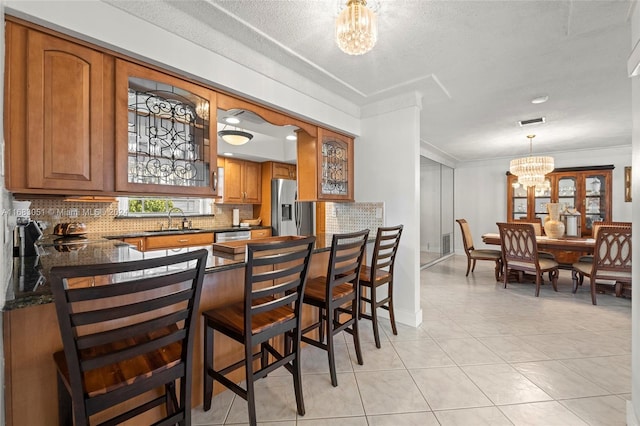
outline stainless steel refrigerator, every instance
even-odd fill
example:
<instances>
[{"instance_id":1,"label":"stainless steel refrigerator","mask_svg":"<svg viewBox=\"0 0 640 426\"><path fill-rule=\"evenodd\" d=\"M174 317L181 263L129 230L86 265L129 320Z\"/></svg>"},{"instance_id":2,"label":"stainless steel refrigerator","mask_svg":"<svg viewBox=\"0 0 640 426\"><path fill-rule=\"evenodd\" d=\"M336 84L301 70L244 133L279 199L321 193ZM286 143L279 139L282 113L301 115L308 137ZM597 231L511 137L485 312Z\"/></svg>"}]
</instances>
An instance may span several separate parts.
<instances>
[{"instance_id":1,"label":"stainless steel refrigerator","mask_svg":"<svg viewBox=\"0 0 640 426\"><path fill-rule=\"evenodd\" d=\"M287 235L315 235L315 202L297 202L297 183L295 180L281 179L273 179L271 187L272 205L272 220L273 234L278 236Z\"/></svg>"}]
</instances>

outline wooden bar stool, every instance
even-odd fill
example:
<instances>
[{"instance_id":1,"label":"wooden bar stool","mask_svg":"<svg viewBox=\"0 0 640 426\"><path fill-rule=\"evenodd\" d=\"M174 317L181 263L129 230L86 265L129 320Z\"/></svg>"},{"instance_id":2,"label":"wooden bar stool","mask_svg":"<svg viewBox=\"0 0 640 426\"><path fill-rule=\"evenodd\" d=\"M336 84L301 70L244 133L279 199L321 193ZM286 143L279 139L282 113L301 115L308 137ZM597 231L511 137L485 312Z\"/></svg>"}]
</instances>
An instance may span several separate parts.
<instances>
[{"instance_id":1,"label":"wooden bar stool","mask_svg":"<svg viewBox=\"0 0 640 426\"><path fill-rule=\"evenodd\" d=\"M360 311L359 316L372 321L375 343L377 348L381 347L379 335L377 309L381 308L388 311L393 333L395 336L397 333L393 304L393 279L394 265L401 235L403 229L403 225L389 227L379 227L377 232L371 266L362 265L360 272L360 285L368 289L368 294L361 293L361 300L370 305L370 314ZM378 301L377 294L377 288L387 283L387 296Z\"/></svg>"},{"instance_id":2,"label":"wooden bar stool","mask_svg":"<svg viewBox=\"0 0 640 426\"><path fill-rule=\"evenodd\" d=\"M358 364L363 364L359 339L357 315L360 296L359 277L369 231L369 229L358 232L343 234L337 234L333 235L327 275L310 279L304 294L304 302L318 309L317 321L303 330L302 341L327 351L328 355L332 386L337 386L337 380L333 338L338 332L345 331L352 334L357 357ZM318 340L305 335L318 328ZM326 342L323 340L326 333Z\"/></svg>"},{"instance_id":3,"label":"wooden bar stool","mask_svg":"<svg viewBox=\"0 0 640 426\"><path fill-rule=\"evenodd\" d=\"M59 425L89 425L91 421L100 421L102 425L116 425L164 404L166 410L158 410L157 416L164 416L156 424L190 424L193 335L195 330L194 308L198 307L208 251L199 250L189 253L146 260L109 264L55 267L51 271L51 282L64 350L54 354L58 377ZM102 413L109 408L122 404L120 414ZM146 417L140 423L149 423Z\"/></svg>"},{"instance_id":4,"label":"wooden bar stool","mask_svg":"<svg viewBox=\"0 0 640 426\"><path fill-rule=\"evenodd\" d=\"M300 362L301 316L302 297L305 287L309 263L315 241L314 236L278 242L246 244L245 291L244 300L218 308L203 312L205 324L204 337L204 411L211 409L214 379L219 382L247 401L250 425L256 425L254 382L276 369L283 366L292 373L298 413L303 416L305 412L303 399ZM244 345L244 359L222 368L214 369L214 330ZM225 376L240 367L245 367L246 390ZM285 336L283 351L278 350L268 341L277 336ZM254 362L260 358L260 368L254 371ZM259 345L259 351L254 353L253 348Z\"/></svg>"}]
</instances>

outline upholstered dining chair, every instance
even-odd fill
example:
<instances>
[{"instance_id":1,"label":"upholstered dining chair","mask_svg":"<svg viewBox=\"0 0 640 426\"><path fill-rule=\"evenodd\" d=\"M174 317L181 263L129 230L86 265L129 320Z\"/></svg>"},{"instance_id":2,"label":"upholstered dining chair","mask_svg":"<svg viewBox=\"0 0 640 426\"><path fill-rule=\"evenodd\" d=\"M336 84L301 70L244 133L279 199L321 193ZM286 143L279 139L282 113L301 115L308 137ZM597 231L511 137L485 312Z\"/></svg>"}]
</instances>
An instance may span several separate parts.
<instances>
[{"instance_id":1,"label":"upholstered dining chair","mask_svg":"<svg viewBox=\"0 0 640 426\"><path fill-rule=\"evenodd\" d=\"M464 249L467 257L467 267L466 276L468 276L470 271L474 271L477 260L484 260L493 261L495 264L495 275L496 281L500 281L503 269L502 260L502 254L500 250L492 249L475 249L469 223L464 219L456 219L460 226L462 235Z\"/></svg>"},{"instance_id":2,"label":"upholstered dining chair","mask_svg":"<svg viewBox=\"0 0 640 426\"><path fill-rule=\"evenodd\" d=\"M393 299L394 265L401 235L404 225L389 227L378 227L371 265L362 265L360 273L360 286L368 292L361 292L361 300L363 304L368 303L370 307L370 313L360 312L358 317L372 320L375 344L377 348L381 348L379 333L377 309L381 308L388 311L393 334L397 336ZM378 290L386 284L386 296L378 299Z\"/></svg>"},{"instance_id":3,"label":"upholstered dining chair","mask_svg":"<svg viewBox=\"0 0 640 426\"><path fill-rule=\"evenodd\" d=\"M327 351L332 386L338 386L334 346L334 338L338 333L345 331L352 335L358 365L363 365L363 360L359 337L358 316L360 297L359 278L369 232L369 228L358 232L339 234L333 234L328 264L327 275L310 278L304 295L304 303L317 309L317 320L302 330L302 341ZM317 330L316 336L310 333Z\"/></svg>"},{"instance_id":4,"label":"upholstered dining chair","mask_svg":"<svg viewBox=\"0 0 640 426\"><path fill-rule=\"evenodd\" d=\"M559 273L558 268L558 263L554 260L550 259L540 258L538 254L536 237L533 225L527 223L523 224L517 223L497 223L500 234L502 255L504 263L503 282L506 289L510 271L518 272L518 277L523 273L528 272L535 275L535 296L538 297L542 280L542 274L548 271L553 288L557 292L557 281Z\"/></svg>"},{"instance_id":5,"label":"upholstered dining chair","mask_svg":"<svg viewBox=\"0 0 640 426\"><path fill-rule=\"evenodd\" d=\"M193 252L143 260L118 263L55 267L51 271L51 283L64 350L54 353L58 374L59 425L86 425L99 422L103 425L115 425L137 417L135 424L149 424L151 417L140 419L139 415L155 416L158 424L191 425L191 399L195 321L194 313L198 308L208 250L198 250Z\"/></svg>"},{"instance_id":6,"label":"upholstered dining chair","mask_svg":"<svg viewBox=\"0 0 640 426\"><path fill-rule=\"evenodd\" d=\"M597 304L596 297L598 281L608 280L614 283L614 290L617 297L621 295L623 286L631 286L632 260L632 226L615 226L603 225L598 227L592 263L582 262L574 263L572 271L573 293L577 291L580 278L586 276L590 278L590 287L593 306Z\"/></svg>"},{"instance_id":7,"label":"upholstered dining chair","mask_svg":"<svg viewBox=\"0 0 640 426\"><path fill-rule=\"evenodd\" d=\"M302 382L300 361L301 321L302 300L307 280L310 260L316 236L306 238L265 243L258 242L247 244L244 284L244 299L203 312L204 322L204 379L203 383L204 395L203 409L207 411L211 408L214 379L247 401L250 426L257 425L254 383L279 367L284 367L292 374L298 415L303 416L305 412L302 390ZM244 359L222 366L214 365L214 331L232 339L244 346ZM244 368L246 387L242 387L226 376L239 368ZM282 347L279 351L274 338L281 338ZM260 367L256 369L253 362L260 359Z\"/></svg>"}]
</instances>

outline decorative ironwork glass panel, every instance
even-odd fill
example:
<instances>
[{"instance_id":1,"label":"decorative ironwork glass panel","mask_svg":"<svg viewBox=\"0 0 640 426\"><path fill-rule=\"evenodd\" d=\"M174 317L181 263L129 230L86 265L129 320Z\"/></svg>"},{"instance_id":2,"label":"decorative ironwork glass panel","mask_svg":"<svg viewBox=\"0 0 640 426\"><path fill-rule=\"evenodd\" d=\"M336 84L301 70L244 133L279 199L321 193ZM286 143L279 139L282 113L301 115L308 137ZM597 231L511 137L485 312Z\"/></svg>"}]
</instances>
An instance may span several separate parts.
<instances>
[{"instance_id":1,"label":"decorative ironwork glass panel","mask_svg":"<svg viewBox=\"0 0 640 426\"><path fill-rule=\"evenodd\" d=\"M209 100L177 87L139 78L129 78L128 105L128 181L132 183L202 187L209 186L209 143L208 139L209 129Z\"/></svg>"},{"instance_id":2,"label":"decorative ironwork glass panel","mask_svg":"<svg viewBox=\"0 0 640 426\"><path fill-rule=\"evenodd\" d=\"M329 138L325 138L322 143L322 174L321 189L323 194L344 195L348 195L348 147L344 142Z\"/></svg>"}]
</instances>

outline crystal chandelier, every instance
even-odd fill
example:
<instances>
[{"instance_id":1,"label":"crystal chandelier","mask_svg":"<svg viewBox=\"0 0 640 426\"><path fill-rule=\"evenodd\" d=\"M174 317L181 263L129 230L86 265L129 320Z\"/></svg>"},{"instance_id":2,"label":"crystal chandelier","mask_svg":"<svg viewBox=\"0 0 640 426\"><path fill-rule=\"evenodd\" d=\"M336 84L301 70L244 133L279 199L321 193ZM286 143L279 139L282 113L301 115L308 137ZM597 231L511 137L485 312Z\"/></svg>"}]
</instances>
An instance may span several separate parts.
<instances>
[{"instance_id":1,"label":"crystal chandelier","mask_svg":"<svg viewBox=\"0 0 640 426\"><path fill-rule=\"evenodd\" d=\"M336 20L336 40L339 47L342 51L350 55L361 55L368 52L375 46L377 39L377 18L375 13L366 6L366 0L348 0L346 6L340 13Z\"/></svg>"},{"instance_id":2,"label":"crystal chandelier","mask_svg":"<svg viewBox=\"0 0 640 426\"><path fill-rule=\"evenodd\" d=\"M511 160L510 165L510 173L518 177L518 182L524 186L525 188L531 186L540 186L544 185L546 174L554 170L554 160L552 157L544 156L532 156L532 141L535 135L527 135L530 146L530 152L528 157Z\"/></svg>"}]
</instances>

